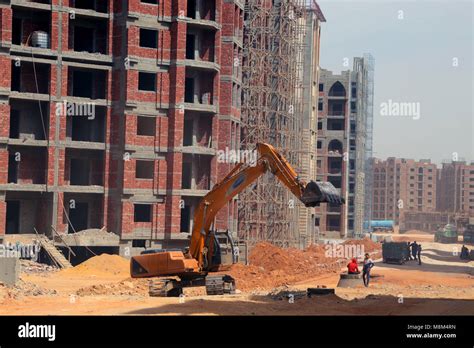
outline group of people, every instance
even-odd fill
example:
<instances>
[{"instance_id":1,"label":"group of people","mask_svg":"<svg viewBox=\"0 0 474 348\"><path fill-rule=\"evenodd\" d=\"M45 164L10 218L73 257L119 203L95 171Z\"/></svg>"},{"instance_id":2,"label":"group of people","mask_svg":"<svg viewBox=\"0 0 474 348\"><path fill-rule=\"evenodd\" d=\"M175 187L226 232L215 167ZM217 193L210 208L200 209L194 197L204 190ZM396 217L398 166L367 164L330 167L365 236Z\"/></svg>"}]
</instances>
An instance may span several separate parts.
<instances>
[{"instance_id":1,"label":"group of people","mask_svg":"<svg viewBox=\"0 0 474 348\"><path fill-rule=\"evenodd\" d=\"M368 253L366 253L364 258L362 272L362 276L364 284L367 288L369 286L370 276L370 272L374 264ZM359 268L358 267L358 263L356 258L352 258L352 259L347 266L348 270L348 274L360 274Z\"/></svg>"},{"instance_id":2,"label":"group of people","mask_svg":"<svg viewBox=\"0 0 474 348\"><path fill-rule=\"evenodd\" d=\"M406 260L408 261L413 260L418 261L418 264L421 265L421 256L422 246L415 241L413 243L407 242L407 253Z\"/></svg>"}]
</instances>

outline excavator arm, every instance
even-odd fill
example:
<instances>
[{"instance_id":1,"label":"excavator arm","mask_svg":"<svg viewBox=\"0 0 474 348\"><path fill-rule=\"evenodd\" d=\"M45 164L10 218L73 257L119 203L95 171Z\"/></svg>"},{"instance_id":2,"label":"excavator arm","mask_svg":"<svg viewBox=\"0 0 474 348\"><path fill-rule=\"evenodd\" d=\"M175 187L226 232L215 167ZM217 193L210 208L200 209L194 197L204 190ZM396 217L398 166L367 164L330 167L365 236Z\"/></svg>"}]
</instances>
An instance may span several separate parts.
<instances>
[{"instance_id":1,"label":"excavator arm","mask_svg":"<svg viewBox=\"0 0 474 348\"><path fill-rule=\"evenodd\" d=\"M198 207L194 217L194 222L189 251L189 257L196 259L201 268L209 268L213 253L213 236L210 236L211 226L218 211L234 197L254 182L262 175L269 171L273 174L307 207L317 206L321 203L326 202L340 205L344 202L334 187L329 183L311 181L308 185L299 179L297 174L287 160L279 154L273 146L260 142L257 146L259 157L254 165L240 163L219 183L203 198ZM210 238L210 242L205 245Z\"/></svg>"}]
</instances>

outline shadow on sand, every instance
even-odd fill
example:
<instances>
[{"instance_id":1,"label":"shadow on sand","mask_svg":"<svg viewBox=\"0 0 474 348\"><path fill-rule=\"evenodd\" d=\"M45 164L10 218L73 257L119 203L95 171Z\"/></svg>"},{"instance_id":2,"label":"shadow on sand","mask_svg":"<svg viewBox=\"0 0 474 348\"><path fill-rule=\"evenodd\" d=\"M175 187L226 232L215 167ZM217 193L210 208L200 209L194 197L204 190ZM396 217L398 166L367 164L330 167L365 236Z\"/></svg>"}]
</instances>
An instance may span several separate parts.
<instances>
[{"instance_id":1,"label":"shadow on sand","mask_svg":"<svg viewBox=\"0 0 474 348\"><path fill-rule=\"evenodd\" d=\"M207 315L211 314L218 315L471 315L474 311L474 300L419 298L404 298L403 303L400 303L398 297L382 295L370 295L365 298L348 301L341 298L336 295L325 295L308 298L295 299L293 304L285 300L275 300L268 296L250 296L244 300L237 297L232 299L221 296L212 299L194 298L187 299L184 303L179 303L178 298L175 303L132 311L123 314L134 315L164 315L168 314L179 315Z\"/></svg>"}]
</instances>

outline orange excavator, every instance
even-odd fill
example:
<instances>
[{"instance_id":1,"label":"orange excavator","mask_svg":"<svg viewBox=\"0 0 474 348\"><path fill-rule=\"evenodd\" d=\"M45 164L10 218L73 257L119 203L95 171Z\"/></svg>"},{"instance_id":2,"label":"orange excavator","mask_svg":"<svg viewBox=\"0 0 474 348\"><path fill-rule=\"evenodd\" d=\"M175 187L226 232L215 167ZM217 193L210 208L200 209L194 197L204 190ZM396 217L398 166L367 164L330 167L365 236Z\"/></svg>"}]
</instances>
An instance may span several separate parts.
<instances>
[{"instance_id":1,"label":"orange excavator","mask_svg":"<svg viewBox=\"0 0 474 348\"><path fill-rule=\"evenodd\" d=\"M221 271L225 266L216 232L212 228L215 217L219 210L234 197L268 171L275 175L306 207L316 207L321 203L344 204L344 200L331 183L311 181L307 184L299 179L297 174L285 158L283 158L273 146L263 143L258 143L257 148L259 156L256 163L250 164L239 163L222 181L215 185L211 191L203 197L196 210L189 248L183 251L162 251L142 254L131 258L131 277L136 278L148 278L161 277L150 282L150 296L178 296L182 294L184 287L205 286L208 295L231 293L235 293L235 281L230 275L207 275L211 272ZM231 264L236 262L236 253L232 252ZM229 233L227 235L231 242L232 250L236 250Z\"/></svg>"}]
</instances>

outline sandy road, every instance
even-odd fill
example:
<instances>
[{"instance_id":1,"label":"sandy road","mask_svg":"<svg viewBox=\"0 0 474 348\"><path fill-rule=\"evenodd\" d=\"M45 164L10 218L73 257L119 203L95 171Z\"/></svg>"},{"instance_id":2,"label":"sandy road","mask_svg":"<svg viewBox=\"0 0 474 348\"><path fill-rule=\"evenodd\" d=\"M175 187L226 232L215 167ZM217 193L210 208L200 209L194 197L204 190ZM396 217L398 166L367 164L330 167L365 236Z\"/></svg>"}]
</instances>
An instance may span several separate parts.
<instances>
[{"instance_id":1,"label":"sandy road","mask_svg":"<svg viewBox=\"0 0 474 348\"><path fill-rule=\"evenodd\" d=\"M412 261L402 265L390 265L377 263L372 273L373 277L370 287L366 289L362 284L355 288L336 288L336 294L309 298L296 296L293 303L285 299L275 299L263 291L224 296L203 296L194 291L183 298L152 298L142 295L110 295L72 296L78 289L95 284L113 284L124 280L123 274L109 275L57 277L53 274L44 276L32 275L24 275L23 280L48 289L57 290L57 295L37 296L24 296L17 298L4 297L0 302L0 315L186 315L343 315L347 314L362 315L366 314L387 315L407 314L435 315L474 314L474 278L472 271L474 262L461 261L453 252L455 246L424 241L423 246L423 262L421 266ZM309 287L321 286L336 287L338 280L338 274L330 273L291 284L281 289L298 295Z\"/></svg>"}]
</instances>

